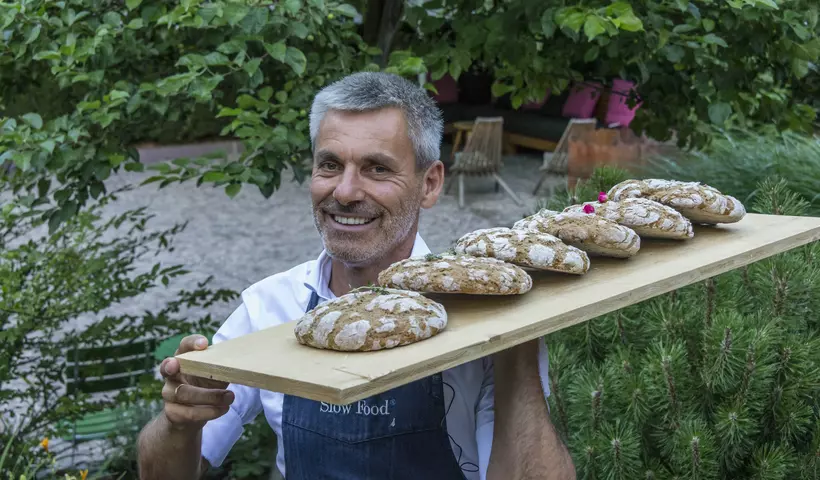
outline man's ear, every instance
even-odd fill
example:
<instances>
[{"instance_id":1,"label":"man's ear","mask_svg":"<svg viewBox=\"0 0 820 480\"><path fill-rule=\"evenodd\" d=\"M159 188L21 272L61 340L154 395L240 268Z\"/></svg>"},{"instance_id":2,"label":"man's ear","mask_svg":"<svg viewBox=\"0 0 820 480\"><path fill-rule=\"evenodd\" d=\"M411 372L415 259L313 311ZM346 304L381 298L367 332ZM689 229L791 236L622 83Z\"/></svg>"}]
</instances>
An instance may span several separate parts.
<instances>
[{"instance_id":1,"label":"man's ear","mask_svg":"<svg viewBox=\"0 0 820 480\"><path fill-rule=\"evenodd\" d=\"M436 204L439 196L444 184L444 166L442 162L437 160L425 171L423 182L423 195L421 207L426 209L430 208Z\"/></svg>"}]
</instances>

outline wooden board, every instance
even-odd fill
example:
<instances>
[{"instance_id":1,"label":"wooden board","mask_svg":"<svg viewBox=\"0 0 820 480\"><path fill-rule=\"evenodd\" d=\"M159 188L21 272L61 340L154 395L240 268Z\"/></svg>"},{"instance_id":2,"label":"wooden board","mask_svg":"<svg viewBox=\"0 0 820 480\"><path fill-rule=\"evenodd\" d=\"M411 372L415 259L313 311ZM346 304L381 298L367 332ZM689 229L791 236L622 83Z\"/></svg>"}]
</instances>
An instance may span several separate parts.
<instances>
[{"instance_id":1,"label":"wooden board","mask_svg":"<svg viewBox=\"0 0 820 480\"><path fill-rule=\"evenodd\" d=\"M183 372L337 404L350 403L432 374L542 336L618 309L820 239L820 218L748 214L740 223L710 227L695 227L695 238L685 241L643 239L639 255L627 260L592 258L590 272L581 276L544 272L533 273L534 286L527 294L512 297L454 296L433 296L445 305L450 320L447 329L435 337L415 344L377 352L349 353L320 350L298 344L294 336L292 323L277 326L215 345L205 351L188 353L178 356Z\"/></svg>"}]
</instances>

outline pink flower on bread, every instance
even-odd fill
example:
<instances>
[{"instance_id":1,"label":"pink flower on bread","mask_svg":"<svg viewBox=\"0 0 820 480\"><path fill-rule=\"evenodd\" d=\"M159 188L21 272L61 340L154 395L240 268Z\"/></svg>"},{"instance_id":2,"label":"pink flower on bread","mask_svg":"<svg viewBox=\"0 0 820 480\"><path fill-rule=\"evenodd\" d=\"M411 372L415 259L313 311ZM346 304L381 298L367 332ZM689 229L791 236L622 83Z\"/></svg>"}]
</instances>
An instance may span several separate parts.
<instances>
[{"instance_id":1,"label":"pink flower on bread","mask_svg":"<svg viewBox=\"0 0 820 480\"><path fill-rule=\"evenodd\" d=\"M607 196L605 192L599 192L598 197L598 202L601 203L605 203L607 200Z\"/></svg>"},{"instance_id":2,"label":"pink flower on bread","mask_svg":"<svg viewBox=\"0 0 820 480\"><path fill-rule=\"evenodd\" d=\"M588 214L594 213L595 211L594 207L590 204L585 204L583 207L583 211Z\"/></svg>"}]
</instances>

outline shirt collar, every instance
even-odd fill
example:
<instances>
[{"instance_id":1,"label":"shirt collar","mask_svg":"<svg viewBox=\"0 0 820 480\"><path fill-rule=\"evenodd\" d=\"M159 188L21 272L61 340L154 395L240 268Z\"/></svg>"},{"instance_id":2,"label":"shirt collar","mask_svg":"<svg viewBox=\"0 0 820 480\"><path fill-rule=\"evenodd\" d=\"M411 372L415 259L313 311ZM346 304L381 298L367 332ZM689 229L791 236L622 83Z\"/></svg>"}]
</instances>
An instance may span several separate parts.
<instances>
[{"instance_id":1,"label":"shirt collar","mask_svg":"<svg viewBox=\"0 0 820 480\"><path fill-rule=\"evenodd\" d=\"M329 287L329 283L331 272L331 260L325 249L323 250L311 268L308 270L304 284L308 288L316 293L322 300L329 300L335 298ZM423 256L431 252L419 233L417 232L410 257Z\"/></svg>"}]
</instances>

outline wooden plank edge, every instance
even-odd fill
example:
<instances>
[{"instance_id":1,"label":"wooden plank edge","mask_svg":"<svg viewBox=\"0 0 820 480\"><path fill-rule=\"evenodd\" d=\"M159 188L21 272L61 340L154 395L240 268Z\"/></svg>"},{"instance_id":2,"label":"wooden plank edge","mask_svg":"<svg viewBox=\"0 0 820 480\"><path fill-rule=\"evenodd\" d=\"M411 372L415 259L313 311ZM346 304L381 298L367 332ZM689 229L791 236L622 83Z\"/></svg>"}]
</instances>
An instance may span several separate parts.
<instances>
[{"instance_id":1,"label":"wooden plank edge","mask_svg":"<svg viewBox=\"0 0 820 480\"><path fill-rule=\"evenodd\" d=\"M583 307L574 311L532 324L519 330L505 334L492 335L483 341L475 342L456 350L413 365L413 369L422 373L411 374L403 370L394 370L372 380L352 372L345 372L365 380L357 385L345 388L334 388L319 384L254 373L256 381L246 378L242 371L201 362L182 356L176 356L184 373L216 380L236 383L260 389L269 389L270 383L283 383L289 386L284 393L294 395L309 394L312 399L338 405L353 403L372 395L384 385L392 385L401 377L401 384L409 383L435 373L493 354L510 347L510 340L515 345L539 338L561 329L567 328L619 309L692 284L793 249L820 240L820 224L810 229L799 233L733 256L704 267L698 272L685 272L648 286L616 295L597 304ZM678 282L680 277L691 275L683 284ZM543 322L561 325L544 328ZM433 372L429 370L433 365L437 367Z\"/></svg>"},{"instance_id":2,"label":"wooden plank edge","mask_svg":"<svg viewBox=\"0 0 820 480\"><path fill-rule=\"evenodd\" d=\"M331 403L341 404L345 397L342 390L322 385L290 379L283 380L282 378L256 373L249 377L245 375L243 371L225 367L217 367L212 364L202 362L185 357L176 357L180 364L180 371L187 375L191 375L260 389L269 390L270 383L286 383L288 387L284 393L297 396L301 394L308 398L312 398ZM357 377L362 378L358 375L351 374Z\"/></svg>"},{"instance_id":3,"label":"wooden plank edge","mask_svg":"<svg viewBox=\"0 0 820 480\"><path fill-rule=\"evenodd\" d=\"M699 272L685 272L648 286L613 296L603 301L548 319L549 324L559 323L560 327L544 328L544 320L507 334L492 335L483 342L477 342L440 356L434 357L414 365L412 369L423 372L418 374L412 374L399 370L390 372L371 382L340 390L338 397L333 400L345 404L355 402L373 395L376 386L393 383L396 379L401 378L403 383L409 383L435 373L493 354L510 347L510 340L516 345L545 336L558 330L570 327L591 319L646 300L764 259L820 240L820 225L799 234L764 245L750 251L735 255L702 268ZM679 284L679 278L688 275L692 277ZM435 365L440 367L433 372L427 369Z\"/></svg>"}]
</instances>

